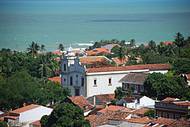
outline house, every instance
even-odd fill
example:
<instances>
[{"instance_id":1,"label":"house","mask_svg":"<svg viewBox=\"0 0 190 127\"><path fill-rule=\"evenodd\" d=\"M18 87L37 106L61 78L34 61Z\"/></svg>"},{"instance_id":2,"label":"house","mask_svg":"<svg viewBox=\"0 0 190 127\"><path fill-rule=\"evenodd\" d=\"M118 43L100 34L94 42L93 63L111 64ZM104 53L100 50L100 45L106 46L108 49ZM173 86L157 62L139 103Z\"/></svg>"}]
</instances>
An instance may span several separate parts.
<instances>
[{"instance_id":1,"label":"house","mask_svg":"<svg viewBox=\"0 0 190 127\"><path fill-rule=\"evenodd\" d=\"M183 117L187 117L185 116L190 115L190 102L188 101L182 101L176 98L172 98L168 97L163 100L159 102L157 102L155 103L156 115L159 117L161 117L173 119L179 119Z\"/></svg>"},{"instance_id":2,"label":"house","mask_svg":"<svg viewBox=\"0 0 190 127\"><path fill-rule=\"evenodd\" d=\"M98 67L107 66L111 66L111 60L104 56L84 56L79 58L81 64L88 68L91 67Z\"/></svg>"},{"instance_id":3,"label":"house","mask_svg":"<svg viewBox=\"0 0 190 127\"><path fill-rule=\"evenodd\" d=\"M86 51L87 56L91 56L102 55L106 55L111 54L108 49L104 48L94 48L96 49Z\"/></svg>"},{"instance_id":4,"label":"house","mask_svg":"<svg viewBox=\"0 0 190 127\"><path fill-rule=\"evenodd\" d=\"M84 112L84 116L86 116L91 112L93 111L94 107L94 106L89 103L88 100L85 100L87 99L82 96L74 96L66 98L66 100L64 101L72 103L80 107Z\"/></svg>"},{"instance_id":5,"label":"house","mask_svg":"<svg viewBox=\"0 0 190 127\"><path fill-rule=\"evenodd\" d=\"M42 116L51 114L51 113L53 109L49 108L39 105L34 104L30 104L30 105L25 106L9 112L5 117L4 115L4 119L9 125L10 126L20 126L29 127L29 124L35 121L40 120Z\"/></svg>"},{"instance_id":6,"label":"house","mask_svg":"<svg viewBox=\"0 0 190 127\"><path fill-rule=\"evenodd\" d=\"M125 65L128 61L128 57L126 55L124 58L120 58L118 57L112 58L112 60L116 65L117 66L125 66Z\"/></svg>"},{"instance_id":7,"label":"house","mask_svg":"<svg viewBox=\"0 0 190 127\"><path fill-rule=\"evenodd\" d=\"M48 80L53 82L56 83L61 84L61 77L59 76L54 77L48 78Z\"/></svg>"},{"instance_id":8,"label":"house","mask_svg":"<svg viewBox=\"0 0 190 127\"><path fill-rule=\"evenodd\" d=\"M126 97L121 99L118 103L119 104L124 106L128 108L134 109L138 109L143 107L154 108L155 102L156 101L146 96L141 97L135 98L136 97L132 98L134 97Z\"/></svg>"},{"instance_id":9,"label":"house","mask_svg":"<svg viewBox=\"0 0 190 127\"><path fill-rule=\"evenodd\" d=\"M105 48L108 49L109 52L111 52L112 48L116 47L114 46L122 47L118 44L106 44L108 45L101 46L101 48Z\"/></svg>"},{"instance_id":10,"label":"house","mask_svg":"<svg viewBox=\"0 0 190 127\"><path fill-rule=\"evenodd\" d=\"M125 76L118 82L121 82L122 84L123 91L124 90L126 91L131 90L131 92L135 94L139 94L143 92L144 92L144 83L148 75L148 73L144 72L138 72L140 73L133 72L131 73L129 73Z\"/></svg>"},{"instance_id":11,"label":"house","mask_svg":"<svg viewBox=\"0 0 190 127\"><path fill-rule=\"evenodd\" d=\"M115 94L102 94L100 95L95 95L87 98L88 101L92 104L96 106L99 105L106 105L111 103L111 100L112 102L115 98Z\"/></svg>"},{"instance_id":12,"label":"house","mask_svg":"<svg viewBox=\"0 0 190 127\"><path fill-rule=\"evenodd\" d=\"M71 95L75 96L79 96L82 95L85 97L90 97L95 95L106 94L113 94L116 88L117 87L121 87L123 83L119 82L124 76L125 76L129 73L134 72L143 72L152 73L154 72L167 73L170 68L171 68L169 64L152 64L138 65L124 66L114 67L116 66L110 67L101 67L87 68L83 65L80 62L78 57L74 56L71 54L67 54L62 58L61 63L61 83L63 87L68 87L71 91Z\"/></svg>"}]
</instances>

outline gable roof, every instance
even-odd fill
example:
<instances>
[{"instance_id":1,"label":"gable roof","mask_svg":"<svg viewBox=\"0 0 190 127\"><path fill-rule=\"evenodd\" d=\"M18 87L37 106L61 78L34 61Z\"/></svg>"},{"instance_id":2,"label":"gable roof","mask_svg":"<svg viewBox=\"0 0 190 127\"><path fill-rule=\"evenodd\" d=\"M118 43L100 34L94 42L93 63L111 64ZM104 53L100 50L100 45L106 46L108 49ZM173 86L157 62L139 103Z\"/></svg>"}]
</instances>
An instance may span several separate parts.
<instances>
[{"instance_id":1,"label":"gable roof","mask_svg":"<svg viewBox=\"0 0 190 127\"><path fill-rule=\"evenodd\" d=\"M71 96L73 97L69 97L69 98L74 104L79 106L82 110L87 111L91 110L93 107L83 96Z\"/></svg>"},{"instance_id":2,"label":"gable roof","mask_svg":"<svg viewBox=\"0 0 190 127\"><path fill-rule=\"evenodd\" d=\"M130 109L122 106L120 106L111 105L97 112L101 113L105 113L111 111L113 112L118 111L126 112L130 112L134 111Z\"/></svg>"},{"instance_id":3,"label":"gable roof","mask_svg":"<svg viewBox=\"0 0 190 127\"><path fill-rule=\"evenodd\" d=\"M139 84L143 85L148 75L147 73L130 73L128 74L122 78L119 82L125 82L130 83Z\"/></svg>"},{"instance_id":4,"label":"gable roof","mask_svg":"<svg viewBox=\"0 0 190 127\"><path fill-rule=\"evenodd\" d=\"M25 106L14 110L10 112L15 113L20 114L20 113L28 111L34 109L38 107L40 107L40 105L32 104Z\"/></svg>"},{"instance_id":5,"label":"gable roof","mask_svg":"<svg viewBox=\"0 0 190 127\"><path fill-rule=\"evenodd\" d=\"M92 64L103 63L110 62L109 59L104 56L87 56L85 57L80 57L80 60L81 64Z\"/></svg>"},{"instance_id":6,"label":"gable roof","mask_svg":"<svg viewBox=\"0 0 190 127\"><path fill-rule=\"evenodd\" d=\"M127 61L128 63L128 57L126 55L124 58L120 58L118 57L112 58L113 62L114 62L118 65L122 65L126 63Z\"/></svg>"},{"instance_id":7,"label":"gable roof","mask_svg":"<svg viewBox=\"0 0 190 127\"><path fill-rule=\"evenodd\" d=\"M162 70L168 70L172 67L171 66L170 64L145 64L143 65L134 65L128 66L112 67L107 67L93 68L89 68L87 69L87 73L91 73L106 72L121 71L137 70L143 70L147 69L151 71Z\"/></svg>"}]
</instances>

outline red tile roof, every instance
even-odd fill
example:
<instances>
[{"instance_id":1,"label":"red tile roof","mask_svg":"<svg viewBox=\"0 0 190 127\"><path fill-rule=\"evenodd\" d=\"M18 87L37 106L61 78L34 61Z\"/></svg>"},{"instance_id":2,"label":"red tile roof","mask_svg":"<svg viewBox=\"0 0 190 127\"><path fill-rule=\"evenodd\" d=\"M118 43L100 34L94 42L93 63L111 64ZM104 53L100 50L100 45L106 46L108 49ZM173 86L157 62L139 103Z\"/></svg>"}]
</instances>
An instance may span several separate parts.
<instances>
[{"instance_id":1,"label":"red tile roof","mask_svg":"<svg viewBox=\"0 0 190 127\"><path fill-rule=\"evenodd\" d=\"M174 43L170 41L167 41L162 43L165 45L172 45Z\"/></svg>"},{"instance_id":2,"label":"red tile roof","mask_svg":"<svg viewBox=\"0 0 190 127\"><path fill-rule=\"evenodd\" d=\"M186 74L187 80L190 80L190 74Z\"/></svg>"},{"instance_id":3,"label":"red tile roof","mask_svg":"<svg viewBox=\"0 0 190 127\"><path fill-rule=\"evenodd\" d=\"M60 50L56 50L52 52L52 54L60 56L62 55L62 52Z\"/></svg>"},{"instance_id":4,"label":"red tile roof","mask_svg":"<svg viewBox=\"0 0 190 127\"><path fill-rule=\"evenodd\" d=\"M32 104L25 106L12 111L10 112L20 114L21 113L29 110L34 109L40 106L41 105Z\"/></svg>"},{"instance_id":5,"label":"red tile roof","mask_svg":"<svg viewBox=\"0 0 190 127\"><path fill-rule=\"evenodd\" d=\"M109 61L106 57L102 56L88 56L86 57L82 57L80 58L80 62L83 64L93 64L102 63L109 62Z\"/></svg>"},{"instance_id":6,"label":"red tile roof","mask_svg":"<svg viewBox=\"0 0 190 127\"><path fill-rule=\"evenodd\" d=\"M88 111L94 108L93 107L83 96L71 96L73 97L69 97L69 98L74 104L79 106L79 107L85 111Z\"/></svg>"},{"instance_id":7,"label":"red tile roof","mask_svg":"<svg viewBox=\"0 0 190 127\"><path fill-rule=\"evenodd\" d=\"M154 121L152 122L157 123L161 125L165 125L169 126L175 122L175 120L173 119L165 118L159 117L159 118L154 120Z\"/></svg>"},{"instance_id":8,"label":"red tile roof","mask_svg":"<svg viewBox=\"0 0 190 127\"><path fill-rule=\"evenodd\" d=\"M130 112L134 111L130 109L122 106L120 106L111 105L97 112L101 113L105 113L109 111L115 112L116 111Z\"/></svg>"},{"instance_id":9,"label":"red tile roof","mask_svg":"<svg viewBox=\"0 0 190 127\"><path fill-rule=\"evenodd\" d=\"M143 107L143 108L138 109L133 112L133 114L139 115L140 116L144 116L145 113L151 109L147 108Z\"/></svg>"},{"instance_id":10,"label":"red tile roof","mask_svg":"<svg viewBox=\"0 0 190 127\"><path fill-rule=\"evenodd\" d=\"M38 120L31 123L34 127L41 127L41 125L40 120Z\"/></svg>"},{"instance_id":11,"label":"red tile roof","mask_svg":"<svg viewBox=\"0 0 190 127\"><path fill-rule=\"evenodd\" d=\"M166 98L162 100L162 102L171 103L177 100L180 100L177 98L166 97Z\"/></svg>"},{"instance_id":12,"label":"red tile roof","mask_svg":"<svg viewBox=\"0 0 190 127\"><path fill-rule=\"evenodd\" d=\"M174 104L181 106L190 106L190 101L181 101L177 102L174 102Z\"/></svg>"},{"instance_id":13,"label":"red tile roof","mask_svg":"<svg viewBox=\"0 0 190 127\"><path fill-rule=\"evenodd\" d=\"M125 121L132 123L146 124L152 121L149 117L142 117L138 118L134 118L128 119Z\"/></svg>"},{"instance_id":14,"label":"red tile roof","mask_svg":"<svg viewBox=\"0 0 190 127\"><path fill-rule=\"evenodd\" d=\"M49 80L56 83L60 83L61 85L61 77L59 76L55 77L48 78L48 80Z\"/></svg>"},{"instance_id":15,"label":"red tile roof","mask_svg":"<svg viewBox=\"0 0 190 127\"><path fill-rule=\"evenodd\" d=\"M100 95L95 95L91 97L88 98L89 102L92 104L94 104L94 98L95 96L96 105L104 105L111 102L111 101L115 99L115 94L102 94Z\"/></svg>"},{"instance_id":16,"label":"red tile roof","mask_svg":"<svg viewBox=\"0 0 190 127\"><path fill-rule=\"evenodd\" d=\"M97 48L92 50L86 51L86 52L88 56L100 55L101 54L110 54L109 50L105 48Z\"/></svg>"},{"instance_id":17,"label":"red tile roof","mask_svg":"<svg viewBox=\"0 0 190 127\"><path fill-rule=\"evenodd\" d=\"M128 62L128 57L127 56L123 58L117 58L119 57L112 58L113 62L115 62L117 66L118 65L122 65Z\"/></svg>"},{"instance_id":18,"label":"red tile roof","mask_svg":"<svg viewBox=\"0 0 190 127\"><path fill-rule=\"evenodd\" d=\"M112 71L110 72L117 71L122 71L137 70L142 70L149 69L150 71L163 70L168 70L172 67L171 66L170 64L145 64L143 65L135 65L127 66L113 67L109 67L93 68L89 68L87 69L87 73L91 73L102 72L108 72Z\"/></svg>"}]
</instances>

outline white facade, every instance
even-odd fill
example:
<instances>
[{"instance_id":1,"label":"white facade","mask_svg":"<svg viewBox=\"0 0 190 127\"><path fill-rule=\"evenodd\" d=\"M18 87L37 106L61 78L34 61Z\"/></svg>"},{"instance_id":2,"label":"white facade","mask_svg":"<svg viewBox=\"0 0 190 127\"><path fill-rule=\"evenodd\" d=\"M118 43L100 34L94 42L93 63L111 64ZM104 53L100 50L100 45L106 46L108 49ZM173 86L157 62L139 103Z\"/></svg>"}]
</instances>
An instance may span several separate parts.
<instances>
[{"instance_id":1,"label":"white facade","mask_svg":"<svg viewBox=\"0 0 190 127\"><path fill-rule=\"evenodd\" d=\"M71 91L71 95L76 96L82 95L86 97L89 97L94 95L107 94L113 94L117 86L118 87L122 87L122 83L119 82L119 80L125 76L127 74L131 72L147 72L152 73L155 71L149 71L149 69L145 69L139 70L136 69L132 70L115 71L103 72L92 72L88 73L86 69L83 65L81 65L78 58L71 55L67 55L66 57L65 55L61 61L61 78L62 86L65 87L69 88ZM154 72L167 73L167 70L157 70Z\"/></svg>"},{"instance_id":2,"label":"white facade","mask_svg":"<svg viewBox=\"0 0 190 127\"><path fill-rule=\"evenodd\" d=\"M42 117L42 116L46 115L50 115L53 109L42 106L38 106L38 107L32 109L19 113L20 114L18 120L19 123L23 124L23 127L29 127L29 124L33 122L41 119Z\"/></svg>"},{"instance_id":3,"label":"white facade","mask_svg":"<svg viewBox=\"0 0 190 127\"><path fill-rule=\"evenodd\" d=\"M135 99L134 102L126 103L124 103L124 106L128 108L137 109L139 109L143 107L148 107L153 108L155 104L155 100L152 99L148 97L144 96L139 99L140 100Z\"/></svg>"}]
</instances>

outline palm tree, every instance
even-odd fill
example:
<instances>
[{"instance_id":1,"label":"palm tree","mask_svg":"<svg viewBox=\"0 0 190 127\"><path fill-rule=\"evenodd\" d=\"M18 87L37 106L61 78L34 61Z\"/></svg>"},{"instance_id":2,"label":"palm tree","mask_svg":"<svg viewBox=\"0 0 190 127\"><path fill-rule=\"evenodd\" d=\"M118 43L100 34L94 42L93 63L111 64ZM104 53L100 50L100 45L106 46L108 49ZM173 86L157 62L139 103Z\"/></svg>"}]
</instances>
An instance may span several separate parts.
<instances>
[{"instance_id":1,"label":"palm tree","mask_svg":"<svg viewBox=\"0 0 190 127\"><path fill-rule=\"evenodd\" d=\"M149 48L154 51L156 51L156 45L155 41L151 40L148 44Z\"/></svg>"},{"instance_id":2,"label":"palm tree","mask_svg":"<svg viewBox=\"0 0 190 127\"><path fill-rule=\"evenodd\" d=\"M182 34L179 32L178 32L175 37L174 44L175 42L175 46L176 44L178 48L178 54L180 57L180 54L181 50L180 52L181 49L185 44L184 38Z\"/></svg>"},{"instance_id":3,"label":"palm tree","mask_svg":"<svg viewBox=\"0 0 190 127\"><path fill-rule=\"evenodd\" d=\"M63 44L59 44L58 48L61 52L62 50L63 52L64 48Z\"/></svg>"},{"instance_id":4,"label":"palm tree","mask_svg":"<svg viewBox=\"0 0 190 127\"><path fill-rule=\"evenodd\" d=\"M131 39L130 42L130 47L134 47L135 45L135 39Z\"/></svg>"},{"instance_id":5,"label":"palm tree","mask_svg":"<svg viewBox=\"0 0 190 127\"><path fill-rule=\"evenodd\" d=\"M43 52L46 50L45 47L46 46L42 44L40 47L40 51Z\"/></svg>"},{"instance_id":6,"label":"palm tree","mask_svg":"<svg viewBox=\"0 0 190 127\"><path fill-rule=\"evenodd\" d=\"M29 44L29 48L27 48L29 54L32 54L33 57L35 57L40 49L40 47L37 43L33 42L32 43L30 46Z\"/></svg>"}]
</instances>

